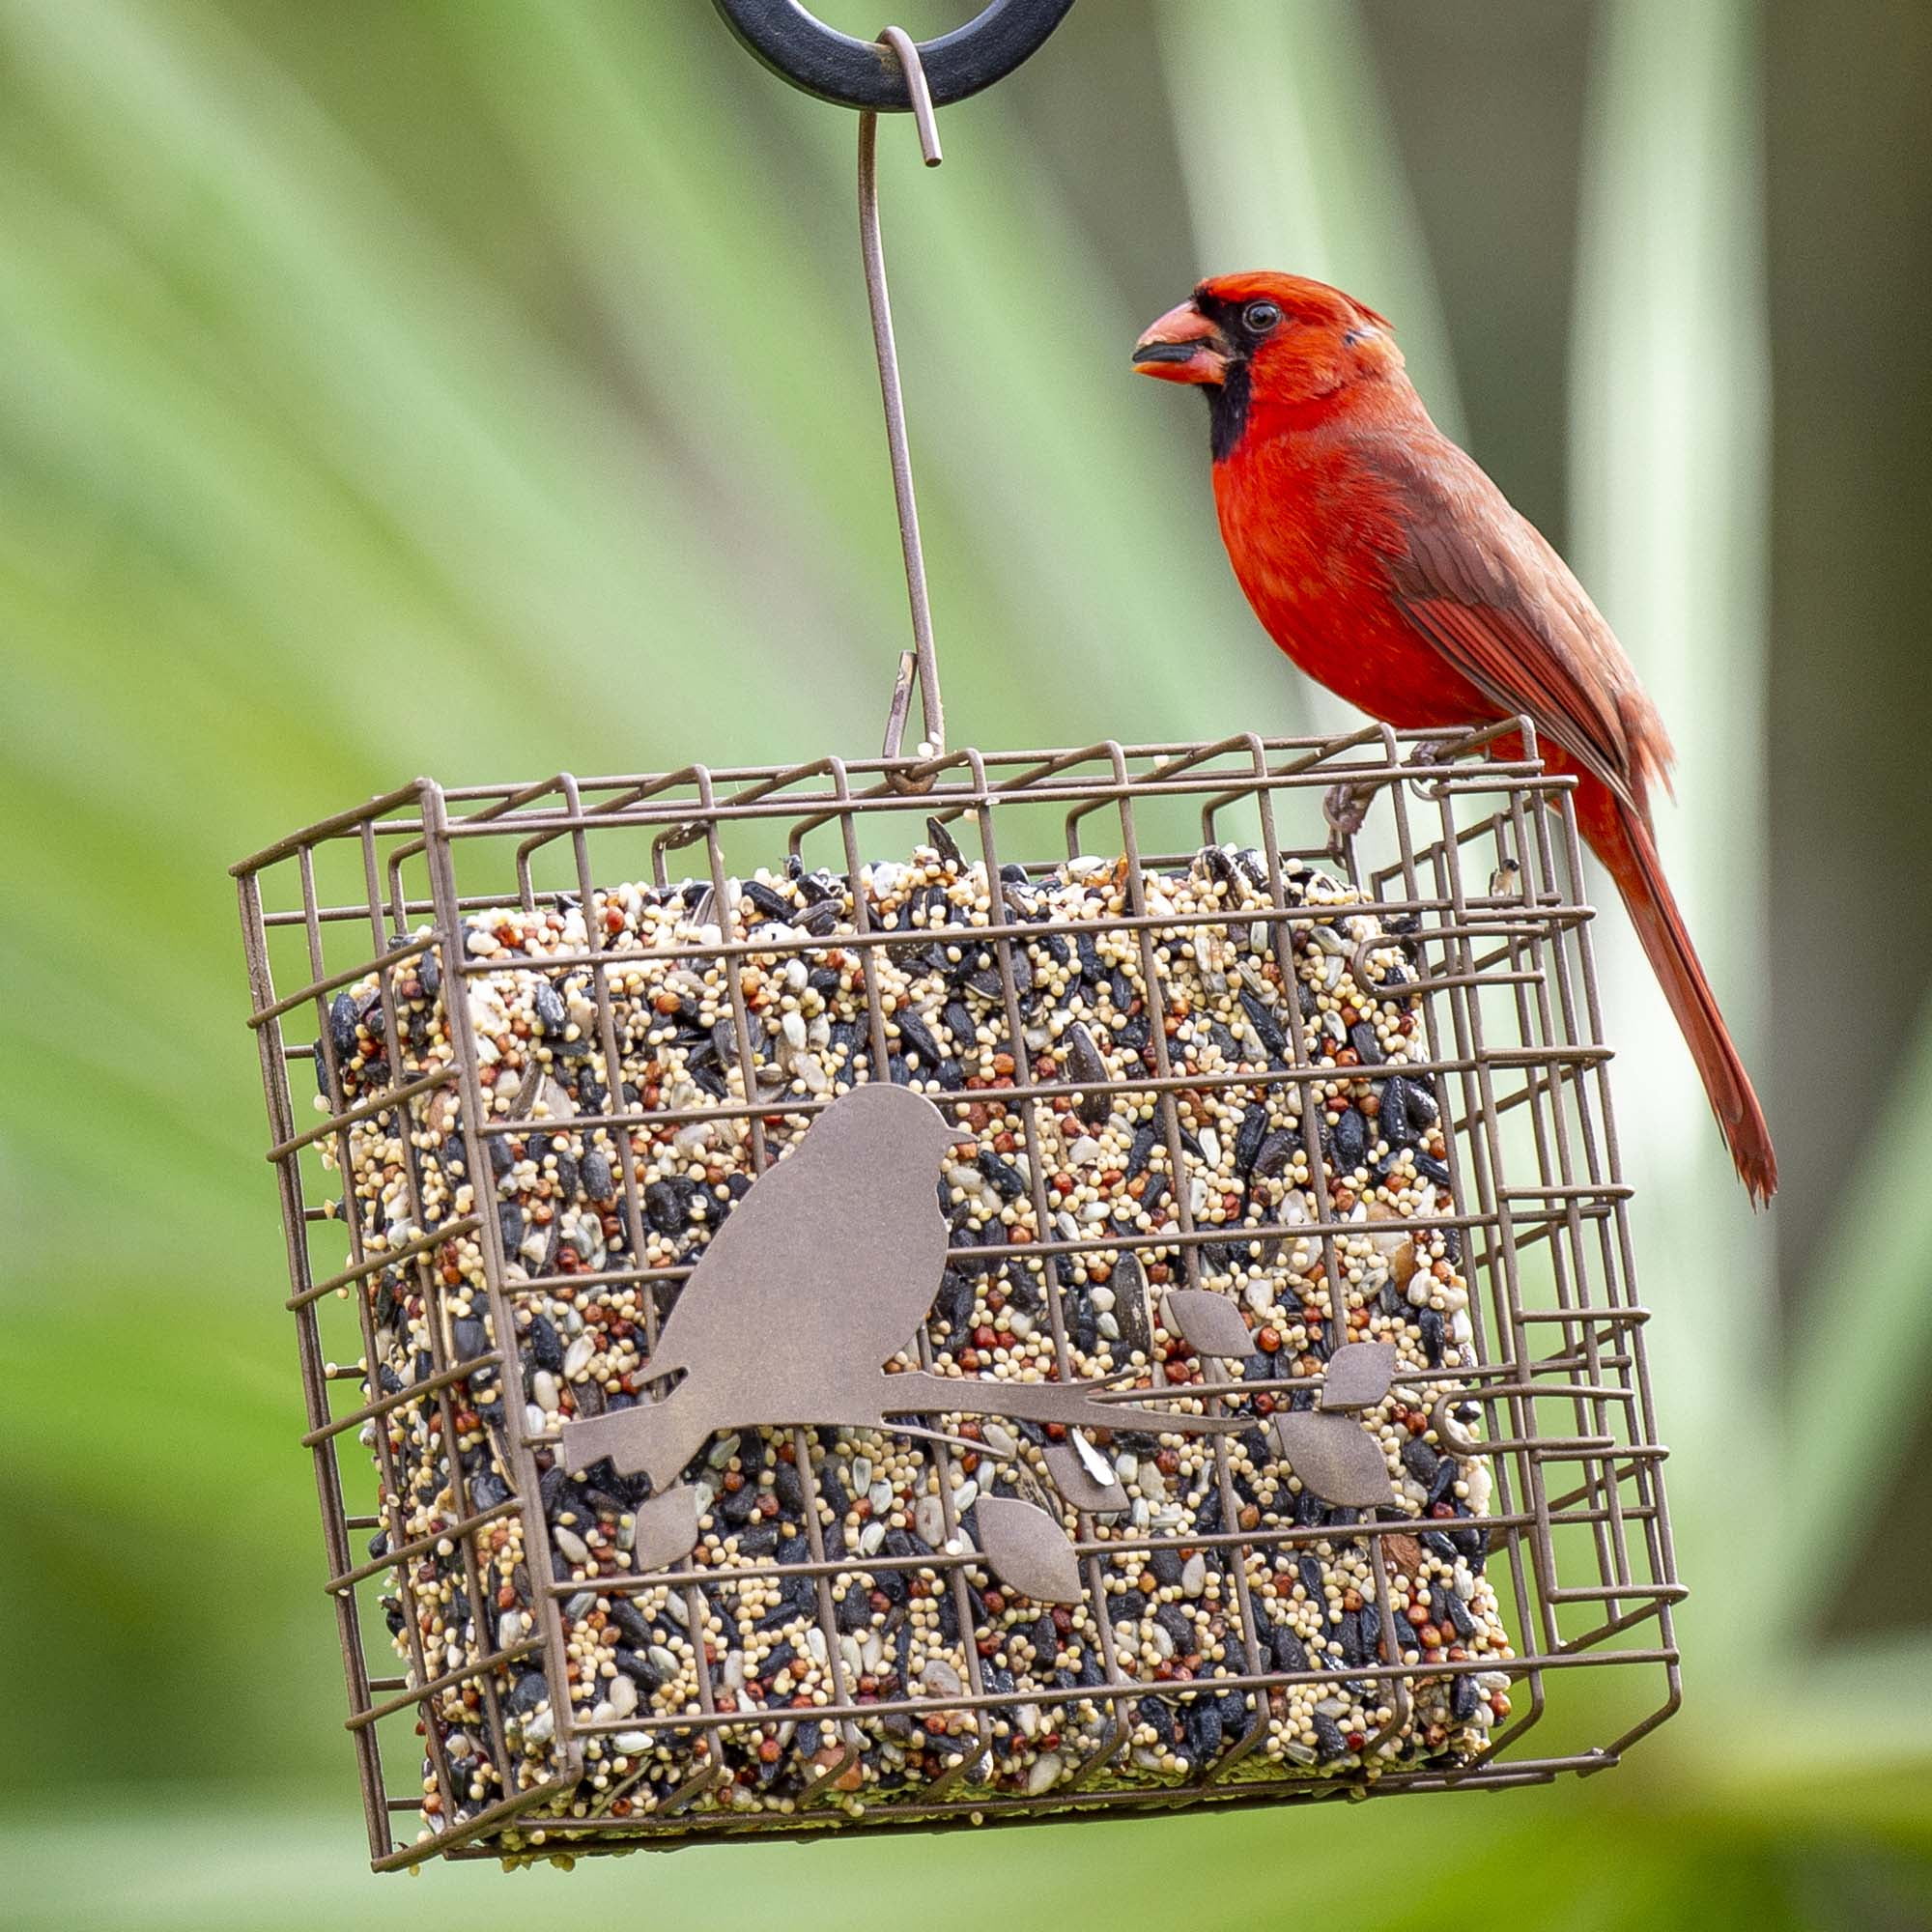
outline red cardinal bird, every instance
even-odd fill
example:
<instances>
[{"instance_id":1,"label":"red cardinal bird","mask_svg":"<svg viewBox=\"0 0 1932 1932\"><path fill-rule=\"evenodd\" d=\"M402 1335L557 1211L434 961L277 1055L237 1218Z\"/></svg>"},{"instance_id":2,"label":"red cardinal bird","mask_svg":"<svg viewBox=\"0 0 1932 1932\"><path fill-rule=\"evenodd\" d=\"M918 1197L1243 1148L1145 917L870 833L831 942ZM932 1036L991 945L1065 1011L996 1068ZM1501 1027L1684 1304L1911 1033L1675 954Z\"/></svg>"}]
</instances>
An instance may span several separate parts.
<instances>
[{"instance_id":1,"label":"red cardinal bird","mask_svg":"<svg viewBox=\"0 0 1932 1932\"><path fill-rule=\"evenodd\" d=\"M1411 384L1385 319L1334 288L1301 277L1256 271L1208 280L1142 335L1132 360L1145 374L1205 387L1210 410L1213 488L1221 529L1238 581L1265 630L1300 668L1372 716L1403 728L1456 727L1524 714L1534 722L1548 767L1577 776L1577 815L1584 836L1616 883L1692 1055L1742 1180L1760 1204L1776 1191L1776 1160L1763 1115L1664 876L1654 841L1649 792L1667 778L1672 753L1661 720L1610 629L1565 563L1465 452L1436 430ZM1520 742L1504 740L1495 754L1519 755Z\"/></svg>"}]
</instances>

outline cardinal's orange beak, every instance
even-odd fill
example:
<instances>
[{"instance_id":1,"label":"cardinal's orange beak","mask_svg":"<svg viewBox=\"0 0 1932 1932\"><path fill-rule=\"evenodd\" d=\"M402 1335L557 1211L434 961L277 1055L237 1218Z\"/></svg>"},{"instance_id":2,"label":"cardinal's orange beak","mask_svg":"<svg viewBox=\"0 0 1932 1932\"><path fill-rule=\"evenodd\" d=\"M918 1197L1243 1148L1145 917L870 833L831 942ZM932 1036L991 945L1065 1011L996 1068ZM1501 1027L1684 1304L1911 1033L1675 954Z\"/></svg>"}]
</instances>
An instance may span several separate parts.
<instances>
[{"instance_id":1,"label":"cardinal's orange beak","mask_svg":"<svg viewBox=\"0 0 1932 1932\"><path fill-rule=\"evenodd\" d=\"M1228 346L1217 327L1191 300L1176 306L1151 325L1141 336L1132 355L1133 365L1144 373L1164 380L1196 384L1213 384L1222 382L1229 358Z\"/></svg>"}]
</instances>

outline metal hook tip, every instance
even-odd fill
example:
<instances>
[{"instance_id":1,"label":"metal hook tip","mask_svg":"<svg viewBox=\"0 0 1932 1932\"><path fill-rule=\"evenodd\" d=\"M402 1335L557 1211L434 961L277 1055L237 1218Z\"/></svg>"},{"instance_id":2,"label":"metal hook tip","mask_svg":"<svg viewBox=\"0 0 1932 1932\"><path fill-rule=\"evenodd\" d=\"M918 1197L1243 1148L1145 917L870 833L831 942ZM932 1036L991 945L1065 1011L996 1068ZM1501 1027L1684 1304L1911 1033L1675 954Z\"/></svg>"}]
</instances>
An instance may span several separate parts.
<instances>
[{"instance_id":1,"label":"metal hook tip","mask_svg":"<svg viewBox=\"0 0 1932 1932\"><path fill-rule=\"evenodd\" d=\"M904 76L925 165L929 167L940 165L943 157L931 94L917 44L903 29L890 25L881 29L877 42L890 47L898 62Z\"/></svg>"}]
</instances>

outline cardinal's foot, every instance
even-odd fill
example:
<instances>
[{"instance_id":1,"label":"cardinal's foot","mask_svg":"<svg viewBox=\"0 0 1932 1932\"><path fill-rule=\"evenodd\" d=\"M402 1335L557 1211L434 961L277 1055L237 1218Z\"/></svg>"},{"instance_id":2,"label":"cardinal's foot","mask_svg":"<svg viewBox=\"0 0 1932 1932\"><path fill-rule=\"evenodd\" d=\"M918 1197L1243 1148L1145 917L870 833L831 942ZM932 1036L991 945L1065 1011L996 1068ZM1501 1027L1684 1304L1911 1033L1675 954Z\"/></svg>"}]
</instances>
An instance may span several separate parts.
<instances>
[{"instance_id":1,"label":"cardinal's foot","mask_svg":"<svg viewBox=\"0 0 1932 1932\"><path fill-rule=\"evenodd\" d=\"M1367 784L1352 784L1344 782L1328 788L1323 799L1324 816L1337 841L1353 837L1362 828L1379 786Z\"/></svg>"},{"instance_id":2,"label":"cardinal's foot","mask_svg":"<svg viewBox=\"0 0 1932 1932\"><path fill-rule=\"evenodd\" d=\"M1460 756L1466 757L1473 755L1463 749L1464 740L1453 739L1426 742L1420 745L1407 761L1412 768L1426 768L1447 764Z\"/></svg>"}]
</instances>

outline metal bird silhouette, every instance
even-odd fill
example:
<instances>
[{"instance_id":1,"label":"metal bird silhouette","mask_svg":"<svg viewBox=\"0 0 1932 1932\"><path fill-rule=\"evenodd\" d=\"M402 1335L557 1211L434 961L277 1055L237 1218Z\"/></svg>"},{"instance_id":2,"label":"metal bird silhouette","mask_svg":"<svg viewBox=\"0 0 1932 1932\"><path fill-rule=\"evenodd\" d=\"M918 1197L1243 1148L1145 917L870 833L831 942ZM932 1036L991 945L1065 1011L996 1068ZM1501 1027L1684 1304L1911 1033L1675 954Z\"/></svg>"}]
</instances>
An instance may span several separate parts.
<instances>
[{"instance_id":1,"label":"metal bird silhouette","mask_svg":"<svg viewBox=\"0 0 1932 1932\"><path fill-rule=\"evenodd\" d=\"M865 1083L822 1110L789 1156L763 1174L708 1243L665 1324L647 1373L682 1378L663 1399L562 1425L558 1460L578 1471L608 1456L621 1472L642 1471L661 1492L716 1432L726 1428L836 1425L921 1434L888 1418L961 1411L1089 1428L1162 1427L1225 1434L1252 1427L1251 1417L1188 1415L1094 1400L1087 1385L887 1373L883 1363L903 1349L926 1316L944 1270L949 1234L936 1196L939 1160L962 1136L924 1096L894 1084Z\"/></svg>"}]
</instances>

